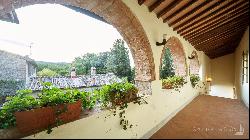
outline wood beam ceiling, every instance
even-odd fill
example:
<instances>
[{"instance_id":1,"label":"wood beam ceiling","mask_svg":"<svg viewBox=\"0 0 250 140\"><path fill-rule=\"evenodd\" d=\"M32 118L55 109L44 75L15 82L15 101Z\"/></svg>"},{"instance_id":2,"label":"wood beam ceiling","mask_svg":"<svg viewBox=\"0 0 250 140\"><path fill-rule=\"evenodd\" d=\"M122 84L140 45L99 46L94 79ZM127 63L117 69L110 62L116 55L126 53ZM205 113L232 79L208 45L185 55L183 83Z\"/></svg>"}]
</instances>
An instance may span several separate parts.
<instances>
[{"instance_id":1,"label":"wood beam ceiling","mask_svg":"<svg viewBox=\"0 0 250 140\"><path fill-rule=\"evenodd\" d=\"M157 17L160 18L161 17L168 12L173 8L177 6L182 0L176 0L171 3L157 14Z\"/></svg>"},{"instance_id":2,"label":"wood beam ceiling","mask_svg":"<svg viewBox=\"0 0 250 140\"><path fill-rule=\"evenodd\" d=\"M207 22L220 17L221 16L222 16L230 12L238 10L237 8L240 8L241 5L244 4L244 1L240 2L241 1L236 2L233 0L232 1L228 3L222 7L218 8L218 9L213 11L207 15L203 17L198 20L191 22L190 23L186 25L181 28L174 28L174 30L177 30L177 33L183 34L184 30L186 32L184 33L191 31L205 23L207 23Z\"/></svg>"},{"instance_id":3,"label":"wood beam ceiling","mask_svg":"<svg viewBox=\"0 0 250 140\"><path fill-rule=\"evenodd\" d=\"M182 7L176 11L172 14L164 18L166 19L163 20L164 24L166 22L177 15L178 14L185 9L190 7L190 6L196 2L198 1L196 0L192 0L190 1Z\"/></svg>"},{"instance_id":4,"label":"wood beam ceiling","mask_svg":"<svg viewBox=\"0 0 250 140\"><path fill-rule=\"evenodd\" d=\"M190 40L194 38L196 38L208 32L212 32L210 31L214 30L218 28L222 28L225 27L225 28L230 25L232 24L234 25L238 25L236 24L242 22L246 20L246 17L248 17L248 12L244 12L243 14L237 15L238 16L230 19L226 19L228 18L221 20L223 21L218 21L211 24L207 25L203 28L198 31L195 32L191 34L184 36L183 37L188 40Z\"/></svg>"},{"instance_id":5,"label":"wood beam ceiling","mask_svg":"<svg viewBox=\"0 0 250 140\"><path fill-rule=\"evenodd\" d=\"M165 1L166 0L158 0L150 6L148 8L150 12L151 12L158 7L161 3Z\"/></svg>"},{"instance_id":6,"label":"wood beam ceiling","mask_svg":"<svg viewBox=\"0 0 250 140\"><path fill-rule=\"evenodd\" d=\"M185 39L191 43L196 49L204 51L209 57L214 58L229 52L233 51L240 41L243 34L249 24L248 14L249 10L249 0L192 0L186 1L176 0L172 0L168 2L168 4L166 0L147 0L147 3L141 2L148 6L149 12L155 12L158 18L162 18L164 23L166 23Z\"/></svg>"}]
</instances>

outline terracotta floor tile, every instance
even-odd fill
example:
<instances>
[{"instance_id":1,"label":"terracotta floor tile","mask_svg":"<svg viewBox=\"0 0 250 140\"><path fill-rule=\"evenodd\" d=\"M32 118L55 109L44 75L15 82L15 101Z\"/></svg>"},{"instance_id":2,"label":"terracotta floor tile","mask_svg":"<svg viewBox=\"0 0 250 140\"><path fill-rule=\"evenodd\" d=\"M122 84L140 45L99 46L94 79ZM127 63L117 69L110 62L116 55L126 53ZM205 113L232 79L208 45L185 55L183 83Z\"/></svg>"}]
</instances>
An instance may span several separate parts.
<instances>
[{"instance_id":1,"label":"terracotta floor tile","mask_svg":"<svg viewBox=\"0 0 250 140\"><path fill-rule=\"evenodd\" d=\"M209 96L201 95L197 97L188 105L175 116L166 124L150 138L152 139L175 139L179 138L192 139L202 139L200 138L218 139L249 138L249 110L243 103L238 100L229 99L218 97ZM242 135L236 135L237 132L241 132L240 130L240 126L245 129Z\"/></svg>"}]
</instances>

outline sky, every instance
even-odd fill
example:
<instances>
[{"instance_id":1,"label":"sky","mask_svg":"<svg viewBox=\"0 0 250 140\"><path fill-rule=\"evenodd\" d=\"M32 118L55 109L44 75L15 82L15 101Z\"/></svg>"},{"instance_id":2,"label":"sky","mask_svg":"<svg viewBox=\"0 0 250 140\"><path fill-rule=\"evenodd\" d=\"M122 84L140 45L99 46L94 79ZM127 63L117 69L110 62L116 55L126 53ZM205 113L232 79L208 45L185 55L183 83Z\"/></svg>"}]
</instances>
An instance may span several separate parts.
<instances>
[{"instance_id":1,"label":"sky","mask_svg":"<svg viewBox=\"0 0 250 140\"><path fill-rule=\"evenodd\" d=\"M2 21L0 19L0 50L3 50L21 55L28 55L37 61L58 62L72 62L76 56L80 56L86 53L97 53L111 50L114 40L122 38L119 33L113 26L80 13L60 5L54 4L38 4L22 8L16 9L16 11L20 24L18 24ZM130 57L131 65L134 65L131 53L129 53ZM30 46L32 46L30 51ZM126 43L125 47L126 46L128 48Z\"/></svg>"}]
</instances>

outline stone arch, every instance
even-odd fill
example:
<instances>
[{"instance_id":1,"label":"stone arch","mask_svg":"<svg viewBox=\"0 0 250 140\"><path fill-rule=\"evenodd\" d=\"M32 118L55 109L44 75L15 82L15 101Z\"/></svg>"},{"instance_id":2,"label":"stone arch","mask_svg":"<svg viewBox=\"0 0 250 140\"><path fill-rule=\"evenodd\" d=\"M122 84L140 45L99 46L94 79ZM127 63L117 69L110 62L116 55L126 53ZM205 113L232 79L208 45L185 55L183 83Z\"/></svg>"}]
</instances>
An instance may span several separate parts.
<instances>
[{"instance_id":1,"label":"stone arch","mask_svg":"<svg viewBox=\"0 0 250 140\"><path fill-rule=\"evenodd\" d=\"M47 3L56 4L62 4L74 6L82 8L90 11L96 14L101 17L109 23L114 26L123 37L127 43L131 51L132 55L134 59L135 67L135 80L143 83L142 85L155 79L155 67L154 63L152 50L148 39L142 26L137 18L127 6L120 0L10 0L12 1L5 0L3 10L0 10L0 16L13 10L19 8L26 6L37 4L43 4Z\"/></svg>"},{"instance_id":2,"label":"stone arch","mask_svg":"<svg viewBox=\"0 0 250 140\"><path fill-rule=\"evenodd\" d=\"M189 73L192 74L199 75L200 64L199 63L198 56L196 51L193 51L191 55L192 56L194 56L194 58L190 59L189 69Z\"/></svg>"},{"instance_id":3,"label":"stone arch","mask_svg":"<svg viewBox=\"0 0 250 140\"><path fill-rule=\"evenodd\" d=\"M178 38L176 37L170 37L167 41L167 42L162 51L160 63L161 66L162 64L162 59L164 52L165 49L168 48L169 48L170 51L173 59L174 67L175 71L175 75L184 76L188 75L187 74L187 67L185 54L182 44Z\"/></svg>"}]
</instances>

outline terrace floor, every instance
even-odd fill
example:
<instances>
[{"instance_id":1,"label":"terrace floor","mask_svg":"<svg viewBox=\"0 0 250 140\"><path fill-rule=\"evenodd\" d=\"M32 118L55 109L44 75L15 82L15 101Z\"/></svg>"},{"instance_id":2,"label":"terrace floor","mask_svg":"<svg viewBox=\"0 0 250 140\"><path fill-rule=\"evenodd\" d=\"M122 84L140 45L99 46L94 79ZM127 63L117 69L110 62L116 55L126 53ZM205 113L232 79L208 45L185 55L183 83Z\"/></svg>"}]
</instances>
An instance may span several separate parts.
<instances>
[{"instance_id":1,"label":"terrace floor","mask_svg":"<svg viewBox=\"0 0 250 140\"><path fill-rule=\"evenodd\" d=\"M175 116L166 124L151 137L151 139L175 139L179 138L194 139L208 138L213 139L222 138L226 139L237 138L249 138L249 110L242 102L238 100L228 99L220 97L216 97L204 95L198 96L189 104Z\"/></svg>"}]
</instances>

